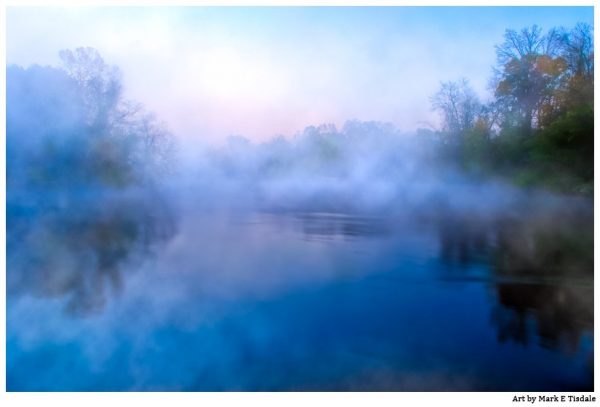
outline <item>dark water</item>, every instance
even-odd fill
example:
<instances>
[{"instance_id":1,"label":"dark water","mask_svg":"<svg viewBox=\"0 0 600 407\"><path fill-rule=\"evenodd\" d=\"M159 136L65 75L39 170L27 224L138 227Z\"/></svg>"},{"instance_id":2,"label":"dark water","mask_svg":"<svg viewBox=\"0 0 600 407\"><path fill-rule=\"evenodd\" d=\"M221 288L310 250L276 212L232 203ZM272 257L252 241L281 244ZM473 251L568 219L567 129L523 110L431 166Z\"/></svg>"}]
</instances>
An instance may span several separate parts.
<instances>
[{"instance_id":1,"label":"dark water","mask_svg":"<svg viewBox=\"0 0 600 407\"><path fill-rule=\"evenodd\" d=\"M11 191L8 212L7 263L7 390L255 390L530 391L593 390L593 216L590 202L564 202L483 212L440 206L430 210L388 213L299 210L198 208L193 205L170 207L158 197L130 195L60 197L35 203Z\"/></svg>"}]
</instances>

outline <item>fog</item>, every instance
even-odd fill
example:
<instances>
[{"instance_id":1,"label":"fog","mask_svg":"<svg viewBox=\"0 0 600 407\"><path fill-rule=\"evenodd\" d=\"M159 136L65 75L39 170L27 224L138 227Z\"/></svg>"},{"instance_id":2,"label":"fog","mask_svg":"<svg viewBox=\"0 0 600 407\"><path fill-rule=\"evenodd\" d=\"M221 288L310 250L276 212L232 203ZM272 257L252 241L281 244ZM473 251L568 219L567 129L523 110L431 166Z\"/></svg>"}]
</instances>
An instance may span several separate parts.
<instances>
[{"instance_id":1,"label":"fog","mask_svg":"<svg viewBox=\"0 0 600 407\"><path fill-rule=\"evenodd\" d=\"M7 72L8 242L9 263L27 261L33 271L40 262L46 263L47 273L54 283L38 288L47 295L57 295L78 286L87 297L90 282L78 275L80 268L98 267L108 285L120 286L113 269L134 254L161 241L189 244L177 240L179 228L188 228L197 216L246 217L258 213L297 217L307 229L333 236L350 236L354 227L358 235L378 234L392 226L434 225L443 234L467 233L474 226L484 236L504 222L551 222L541 229L555 230L554 217L592 210L586 198L562 196L537 188L519 188L502 179L469 173L443 155L445 142L439 132L423 129L413 133L402 133L390 123L348 121L339 129L331 123L307 127L293 136L279 136L265 142L252 142L241 135L229 137L224 145L198 144L194 138L175 138L161 122L138 103L124 99L119 68L107 64L93 48L61 52L63 67L9 67ZM30 272L8 274L10 293L18 287L30 287L39 277ZM244 286L231 276L222 283ZM218 236L220 226L216 221L210 234ZM89 254L75 248L84 241ZM211 247L210 238L200 246ZM41 257L31 261L32 252ZM269 277L261 276L268 286Z\"/></svg>"},{"instance_id":2,"label":"fog","mask_svg":"<svg viewBox=\"0 0 600 407\"><path fill-rule=\"evenodd\" d=\"M403 131L412 132L420 127L439 126L438 115L429 108L429 96L435 92L440 82L467 77L479 95L489 95L489 75L495 60L494 46L507 28L517 29L534 24L544 27L571 26L581 21L593 24L593 9L589 7L435 7L257 7L116 7L42 7L10 7L7 11L7 63L26 67L32 64L59 65L58 50L87 46L96 48L107 61L120 67L124 78L124 90L128 97L141 102L161 117L177 137L191 138L199 142L222 143L231 134L241 134L254 141L266 141L278 133L290 136L308 126L330 122L341 128L346 120L391 122Z\"/></svg>"},{"instance_id":3,"label":"fog","mask_svg":"<svg viewBox=\"0 0 600 407\"><path fill-rule=\"evenodd\" d=\"M180 162L178 183L193 196L196 190L198 202L215 206L256 207L273 210L292 210L395 213L424 209L436 203L479 206L488 210L502 206L504 201L518 199L518 192L500 183L471 179L455 168L442 164L436 153L435 134L426 131L416 134L401 134L392 124L349 121L338 131L335 126L325 124L308 127L292 138L279 137L265 143L255 144L240 136L231 137L223 148L195 149L195 159ZM472 198L477 195L486 197L486 202Z\"/></svg>"},{"instance_id":4,"label":"fog","mask_svg":"<svg viewBox=\"0 0 600 407\"><path fill-rule=\"evenodd\" d=\"M255 135L266 123L216 143L201 134L177 134L161 117L128 96L124 73L92 47L60 50L58 65L7 66L7 383L10 390L436 390L576 390L593 388L593 200L589 192L588 168L579 143L572 148L559 137L588 133L588 111L565 97L574 115L559 113L547 127L528 129L503 110L502 123L488 123L492 106L474 98L466 81L441 87L471 96L468 106L482 110L461 115L468 128L454 129L448 115L434 110L446 127L402 130L393 122L360 120L351 116L338 123L320 122L281 136ZM561 158L572 152L581 166L561 161L545 167L534 160L553 156L554 144L533 151L532 167L524 165L518 153L543 136L558 143ZM537 140L512 135L538 130ZM576 73L576 85L589 79L589 73ZM535 177L551 168L546 185ZM588 101L578 87L577 99Z\"/></svg>"},{"instance_id":5,"label":"fog","mask_svg":"<svg viewBox=\"0 0 600 407\"><path fill-rule=\"evenodd\" d=\"M434 209L435 205L451 205L463 210L500 210L521 197L523 192L502 182L469 176L443 159L439 150L443 143L435 132L423 129L415 133L402 133L390 123L347 121L340 130L334 124L318 124L306 128L291 136L279 136L262 143L252 142L242 135L229 137L224 145L199 144L192 138L176 139L149 113L133 102L120 100L120 78L107 64L98 78L92 78L82 93L71 75L62 69L34 66L25 69L14 66L8 69L8 160L10 185L16 187L31 181L23 173L33 161L47 179L33 178L41 188L56 188L62 184L70 188L127 188L150 184L181 199L215 208L236 207L290 210L405 213L409 211ZM94 135L103 126L109 129L109 135ZM97 151L99 157L90 156L90 150Z\"/></svg>"}]
</instances>

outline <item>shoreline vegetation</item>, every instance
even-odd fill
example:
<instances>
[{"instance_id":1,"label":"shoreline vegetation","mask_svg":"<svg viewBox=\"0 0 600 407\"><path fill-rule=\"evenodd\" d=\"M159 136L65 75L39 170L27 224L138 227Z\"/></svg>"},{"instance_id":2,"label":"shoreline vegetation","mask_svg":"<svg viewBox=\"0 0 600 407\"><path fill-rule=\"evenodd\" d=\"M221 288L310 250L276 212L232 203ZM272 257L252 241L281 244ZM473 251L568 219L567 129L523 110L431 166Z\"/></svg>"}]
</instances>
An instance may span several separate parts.
<instances>
[{"instance_id":1,"label":"shoreline vegetation","mask_svg":"<svg viewBox=\"0 0 600 407\"><path fill-rule=\"evenodd\" d=\"M442 83L440 89L431 99L433 108L439 112L443 119L442 129L433 133L442 143L446 160L457 163L469 173L484 176L498 176L522 187L542 187L558 193L593 196L594 162L594 120L593 76L594 72L593 27L580 23L570 30L554 27L545 33L536 25L519 31L506 30L503 43L496 46L497 60L490 83L493 99L482 104L466 79L455 82Z\"/></svg>"},{"instance_id":2,"label":"shoreline vegetation","mask_svg":"<svg viewBox=\"0 0 600 407\"><path fill-rule=\"evenodd\" d=\"M369 156L373 161L396 154L395 161L411 161L412 149L419 152L421 161L438 169L438 175L443 176L444 168L454 169L473 179L504 180L523 188L541 188L567 195L593 196L593 27L580 23L572 29L554 28L544 33L536 25L520 31L506 30L503 43L496 46L497 60L490 83L494 98L482 103L466 79L442 83L438 92L431 97L431 106L442 118L440 130L419 129L411 136L402 135L389 123L348 121L341 131L330 125L311 126L291 139L280 136L258 146L241 136L230 136L224 150L216 153L221 156L221 172L241 172L247 163L248 154L261 155L261 162L253 165L265 171L254 175L266 177L296 170L302 165L303 172L345 177L352 166L361 166L360 155ZM7 170L9 190L20 187L95 185L122 187L168 181L177 158L174 139L164 125L138 103L124 100L119 69L106 64L97 51L91 48L79 48L74 51L61 51L62 68L32 66L26 69L9 65L7 73ZM404 167L400 164L384 175L392 177ZM197 157L210 161L212 152Z\"/></svg>"}]
</instances>

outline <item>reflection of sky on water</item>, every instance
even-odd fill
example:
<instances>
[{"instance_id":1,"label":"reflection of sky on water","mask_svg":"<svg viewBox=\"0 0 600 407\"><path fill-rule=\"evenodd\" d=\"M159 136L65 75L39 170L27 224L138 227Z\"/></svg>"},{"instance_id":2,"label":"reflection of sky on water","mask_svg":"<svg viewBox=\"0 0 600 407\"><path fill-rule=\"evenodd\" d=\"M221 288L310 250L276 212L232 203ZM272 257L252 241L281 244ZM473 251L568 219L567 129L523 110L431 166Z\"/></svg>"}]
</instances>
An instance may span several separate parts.
<instances>
[{"instance_id":1,"label":"reflection of sky on water","mask_svg":"<svg viewBox=\"0 0 600 407\"><path fill-rule=\"evenodd\" d=\"M309 390L578 390L591 388L593 298L588 275L541 275L504 265L503 272L494 267L492 252L503 245L496 222L482 219L469 225L454 214L445 219L411 221L407 218L335 213L218 211L200 213L186 210L179 220L176 233L156 251L136 262L123 261L118 265L123 280L122 291L113 293L96 312L86 315L64 312L70 296L9 295L7 318L7 386L9 390Z\"/></svg>"}]
</instances>

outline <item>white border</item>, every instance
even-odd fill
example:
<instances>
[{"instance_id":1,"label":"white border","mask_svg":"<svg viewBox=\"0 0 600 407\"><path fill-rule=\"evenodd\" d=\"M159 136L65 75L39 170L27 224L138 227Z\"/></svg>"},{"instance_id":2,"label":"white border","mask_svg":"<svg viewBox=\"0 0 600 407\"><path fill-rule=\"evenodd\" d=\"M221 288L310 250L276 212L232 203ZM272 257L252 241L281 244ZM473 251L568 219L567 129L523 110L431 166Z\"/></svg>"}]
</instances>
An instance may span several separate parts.
<instances>
[{"instance_id":1,"label":"white border","mask_svg":"<svg viewBox=\"0 0 600 407\"><path fill-rule=\"evenodd\" d=\"M188 406L258 405L268 407L328 405L327 406L378 406L425 405L496 406L525 405L511 402L515 395L538 394L532 393L492 392L488 393L442 392L414 393L409 392L359 393L350 392L340 393L314 393L310 392L296 393L157 393L153 392L123 393L6 393L6 386L6 243L6 172L6 113L6 7L33 6L72 6L85 7L108 6L114 7L133 6L305 6L595 6L594 1L537 0L521 1L512 0L494 1L459 1L409 0L405 1L377 0L368 3L363 0L346 0L342 1L328 0L292 0L248 1L232 0L211 1L177 0L172 2L158 1L109 0L99 1L66 0L56 1L0 0L0 43L4 47L0 56L2 71L0 82L0 126L2 137L0 145L0 181L4 187L0 189L3 207L0 217L0 259L1 269L0 288L2 300L0 304L0 394L0 406L68 406L157 405ZM599 132L597 126L599 114L595 111L595 137L597 141ZM598 306L595 302L595 326L598 324ZM600 381L596 373L594 386L598 391ZM599 253L599 242L595 239L595 255ZM599 357L596 351L593 366L598 366ZM594 20L598 20L599 10L594 7ZM595 173L599 174L599 163L595 160ZM598 229L599 219L595 216L595 233ZM596 141L595 146L595 158L600 148ZM595 195L595 212L598 213L598 202ZM595 278L594 288L596 293L599 282ZM599 92L596 84L595 91L596 102ZM598 34L595 30L595 43L598 44ZM595 273L599 268L595 262ZM597 72L594 80L598 83Z\"/></svg>"}]
</instances>

